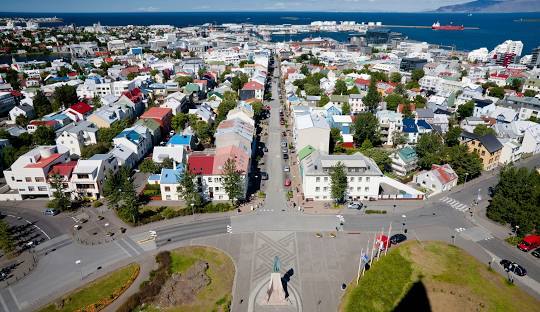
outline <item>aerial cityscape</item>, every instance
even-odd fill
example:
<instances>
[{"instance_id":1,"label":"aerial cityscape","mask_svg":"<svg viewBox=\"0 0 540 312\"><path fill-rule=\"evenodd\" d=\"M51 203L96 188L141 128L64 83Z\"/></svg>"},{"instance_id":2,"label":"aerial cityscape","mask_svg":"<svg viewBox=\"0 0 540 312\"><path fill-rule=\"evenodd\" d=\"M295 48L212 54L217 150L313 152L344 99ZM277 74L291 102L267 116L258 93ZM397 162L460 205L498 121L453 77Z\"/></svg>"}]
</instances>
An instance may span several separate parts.
<instances>
[{"instance_id":1,"label":"aerial cityscape","mask_svg":"<svg viewBox=\"0 0 540 312\"><path fill-rule=\"evenodd\" d=\"M195 1L137 0L127 1L9 0L0 11L0 312L53 311L341 312L376 311L540 311L540 0L395 0Z\"/></svg>"}]
</instances>

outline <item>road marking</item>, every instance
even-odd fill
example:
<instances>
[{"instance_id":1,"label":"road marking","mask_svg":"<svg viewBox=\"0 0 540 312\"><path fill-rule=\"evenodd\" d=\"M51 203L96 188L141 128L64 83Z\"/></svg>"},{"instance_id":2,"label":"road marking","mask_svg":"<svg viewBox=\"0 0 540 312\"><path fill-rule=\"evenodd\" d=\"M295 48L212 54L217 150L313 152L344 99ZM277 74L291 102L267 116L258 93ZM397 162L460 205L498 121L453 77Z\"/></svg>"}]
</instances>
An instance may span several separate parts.
<instances>
[{"instance_id":1,"label":"road marking","mask_svg":"<svg viewBox=\"0 0 540 312\"><path fill-rule=\"evenodd\" d=\"M458 232L462 232L466 230L466 229L461 227L459 228L455 228L455 231Z\"/></svg>"},{"instance_id":2,"label":"road marking","mask_svg":"<svg viewBox=\"0 0 540 312\"><path fill-rule=\"evenodd\" d=\"M18 310L21 310L21 307L11 287L12 286L8 287L8 290L14 301L16 305Z\"/></svg>"},{"instance_id":3,"label":"road marking","mask_svg":"<svg viewBox=\"0 0 540 312\"><path fill-rule=\"evenodd\" d=\"M122 246L119 242L115 240L115 244L123 250L128 256L128 257L132 257L132 255L128 252L126 248Z\"/></svg>"},{"instance_id":4,"label":"road marking","mask_svg":"<svg viewBox=\"0 0 540 312\"><path fill-rule=\"evenodd\" d=\"M227 233L231 234L232 232L232 226L231 225L227 225L226 230L227 228Z\"/></svg>"},{"instance_id":5,"label":"road marking","mask_svg":"<svg viewBox=\"0 0 540 312\"><path fill-rule=\"evenodd\" d=\"M9 308L7 306L6 301L5 303L4 299L0 293L0 302L2 305L4 309L4 311L9 312L10 312Z\"/></svg>"},{"instance_id":6,"label":"road marking","mask_svg":"<svg viewBox=\"0 0 540 312\"><path fill-rule=\"evenodd\" d=\"M452 198L448 197L444 197L439 200L439 201L447 204L452 208L462 212L466 211L466 210L470 208L467 205L460 202Z\"/></svg>"},{"instance_id":7,"label":"road marking","mask_svg":"<svg viewBox=\"0 0 540 312\"><path fill-rule=\"evenodd\" d=\"M31 224L45 235L49 240L51 239L49 235L43 230L38 226L34 224L28 220L21 217L9 214L6 214L7 216L18 219L19 218L23 219L25 221L29 224Z\"/></svg>"}]
</instances>

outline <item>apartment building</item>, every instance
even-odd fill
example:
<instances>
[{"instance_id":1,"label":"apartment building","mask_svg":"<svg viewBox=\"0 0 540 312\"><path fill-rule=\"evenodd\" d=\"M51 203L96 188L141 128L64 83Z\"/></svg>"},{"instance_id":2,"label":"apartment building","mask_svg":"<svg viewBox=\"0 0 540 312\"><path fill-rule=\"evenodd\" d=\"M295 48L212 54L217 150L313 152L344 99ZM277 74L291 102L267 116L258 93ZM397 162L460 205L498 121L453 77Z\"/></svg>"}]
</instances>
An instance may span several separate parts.
<instances>
[{"instance_id":1,"label":"apartment building","mask_svg":"<svg viewBox=\"0 0 540 312\"><path fill-rule=\"evenodd\" d=\"M477 153L481 160L483 165L483 170L491 170L495 168L499 165L499 161L501 154L503 146L497 138L493 135L487 134L489 135L481 136L469 132L463 131L461 135L461 143L467 146L469 152L473 152Z\"/></svg>"}]
</instances>

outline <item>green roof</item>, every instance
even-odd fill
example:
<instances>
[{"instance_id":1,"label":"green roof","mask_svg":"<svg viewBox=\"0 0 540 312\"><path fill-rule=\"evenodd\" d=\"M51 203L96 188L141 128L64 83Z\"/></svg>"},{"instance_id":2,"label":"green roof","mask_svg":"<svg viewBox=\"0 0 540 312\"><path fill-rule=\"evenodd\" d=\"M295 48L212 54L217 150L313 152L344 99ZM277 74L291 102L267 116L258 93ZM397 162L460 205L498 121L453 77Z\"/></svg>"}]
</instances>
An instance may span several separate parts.
<instances>
[{"instance_id":1,"label":"green roof","mask_svg":"<svg viewBox=\"0 0 540 312\"><path fill-rule=\"evenodd\" d=\"M199 85L194 83L189 83L184 87L187 93L199 92Z\"/></svg>"},{"instance_id":2,"label":"green roof","mask_svg":"<svg viewBox=\"0 0 540 312\"><path fill-rule=\"evenodd\" d=\"M160 126L158 122L152 119L140 119L134 124L144 126L151 130L153 132L158 129L160 129Z\"/></svg>"},{"instance_id":3,"label":"green roof","mask_svg":"<svg viewBox=\"0 0 540 312\"><path fill-rule=\"evenodd\" d=\"M315 148L310 145L307 145L298 152L298 157L300 162L301 161L308 156L317 149L315 149Z\"/></svg>"},{"instance_id":4,"label":"green roof","mask_svg":"<svg viewBox=\"0 0 540 312\"><path fill-rule=\"evenodd\" d=\"M398 151L398 153L401 159L403 159L404 162L409 163L417 160L417 156L416 152L414 148L409 146L405 146Z\"/></svg>"},{"instance_id":5,"label":"green roof","mask_svg":"<svg viewBox=\"0 0 540 312\"><path fill-rule=\"evenodd\" d=\"M331 95L330 97L330 101L333 102L348 102L349 98L349 96L347 95Z\"/></svg>"}]
</instances>

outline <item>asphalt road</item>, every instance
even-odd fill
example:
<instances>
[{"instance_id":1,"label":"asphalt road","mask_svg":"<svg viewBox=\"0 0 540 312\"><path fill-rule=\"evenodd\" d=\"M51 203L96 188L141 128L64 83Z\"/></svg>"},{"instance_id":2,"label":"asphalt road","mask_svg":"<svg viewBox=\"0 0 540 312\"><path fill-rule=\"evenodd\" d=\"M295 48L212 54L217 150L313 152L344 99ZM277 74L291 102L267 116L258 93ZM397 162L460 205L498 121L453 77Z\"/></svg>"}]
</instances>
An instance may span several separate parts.
<instances>
[{"instance_id":1,"label":"asphalt road","mask_svg":"<svg viewBox=\"0 0 540 312\"><path fill-rule=\"evenodd\" d=\"M33 202L29 199L24 201L20 201L0 202L0 212L3 214L18 217L33 223L49 240L53 238L69 232L73 224L73 220L65 214L61 214L54 216L50 216L44 215L41 207L43 204L42 200Z\"/></svg>"},{"instance_id":2,"label":"asphalt road","mask_svg":"<svg viewBox=\"0 0 540 312\"><path fill-rule=\"evenodd\" d=\"M223 218L221 219L217 219L186 224L171 225L169 226L156 229L157 236L156 241L157 248L170 243L201 237L214 235L227 233L227 226L230 225L230 218Z\"/></svg>"}]
</instances>

